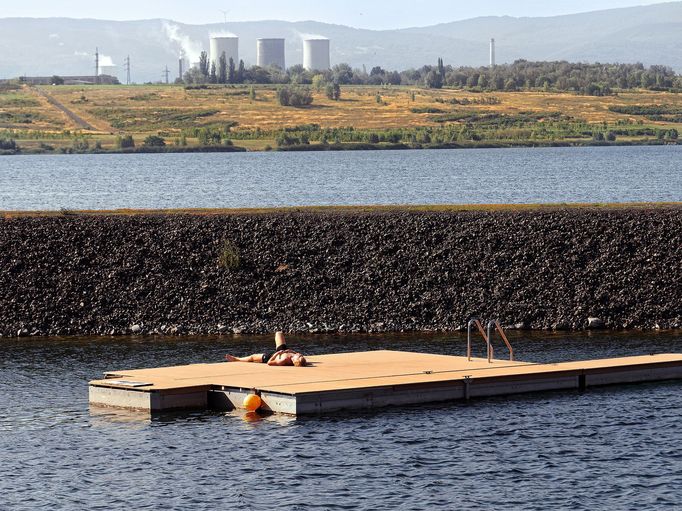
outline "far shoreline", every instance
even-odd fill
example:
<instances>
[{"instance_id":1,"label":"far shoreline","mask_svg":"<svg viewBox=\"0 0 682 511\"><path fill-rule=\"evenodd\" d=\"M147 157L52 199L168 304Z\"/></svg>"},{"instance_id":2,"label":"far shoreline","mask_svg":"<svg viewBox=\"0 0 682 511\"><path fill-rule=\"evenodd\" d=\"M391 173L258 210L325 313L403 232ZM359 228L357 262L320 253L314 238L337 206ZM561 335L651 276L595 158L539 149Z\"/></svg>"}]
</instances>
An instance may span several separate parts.
<instances>
[{"instance_id":1,"label":"far shoreline","mask_svg":"<svg viewBox=\"0 0 682 511\"><path fill-rule=\"evenodd\" d=\"M207 146L179 147L170 145L162 147L142 147L131 149L92 150L73 152L34 150L0 151L0 156L98 155L117 154L190 154L213 153L267 153L290 152L315 152L382 151L399 150L403 151L420 150L464 150L487 149L533 149L556 148L613 147L643 147L678 146L682 144L679 140L675 142L653 139L633 141L549 141L545 142L531 141L522 141L511 143L502 143L482 142L415 145L400 143L395 144L349 143L296 145L277 147L270 149L250 149L236 145L228 146Z\"/></svg>"}]
</instances>

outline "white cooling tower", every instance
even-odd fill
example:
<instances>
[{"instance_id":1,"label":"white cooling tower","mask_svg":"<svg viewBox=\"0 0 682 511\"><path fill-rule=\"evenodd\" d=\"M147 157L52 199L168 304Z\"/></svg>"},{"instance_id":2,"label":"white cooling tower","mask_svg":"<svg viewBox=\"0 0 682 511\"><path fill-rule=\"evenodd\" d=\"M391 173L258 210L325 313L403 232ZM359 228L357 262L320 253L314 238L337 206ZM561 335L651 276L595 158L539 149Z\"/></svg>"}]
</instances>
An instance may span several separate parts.
<instances>
[{"instance_id":1,"label":"white cooling tower","mask_svg":"<svg viewBox=\"0 0 682 511\"><path fill-rule=\"evenodd\" d=\"M237 67L239 63L239 41L238 37L234 37L211 37L210 42L210 61L216 65L216 69L219 69L219 59L224 51L228 65L231 57Z\"/></svg>"},{"instance_id":2,"label":"white cooling tower","mask_svg":"<svg viewBox=\"0 0 682 511\"><path fill-rule=\"evenodd\" d=\"M269 38L257 39L257 65L260 67L265 67L276 66L282 69L286 69L285 64L285 39Z\"/></svg>"},{"instance_id":3,"label":"white cooling tower","mask_svg":"<svg viewBox=\"0 0 682 511\"><path fill-rule=\"evenodd\" d=\"M330 69L330 41L327 39L307 39L303 41L303 65L306 70L326 70Z\"/></svg>"}]
</instances>

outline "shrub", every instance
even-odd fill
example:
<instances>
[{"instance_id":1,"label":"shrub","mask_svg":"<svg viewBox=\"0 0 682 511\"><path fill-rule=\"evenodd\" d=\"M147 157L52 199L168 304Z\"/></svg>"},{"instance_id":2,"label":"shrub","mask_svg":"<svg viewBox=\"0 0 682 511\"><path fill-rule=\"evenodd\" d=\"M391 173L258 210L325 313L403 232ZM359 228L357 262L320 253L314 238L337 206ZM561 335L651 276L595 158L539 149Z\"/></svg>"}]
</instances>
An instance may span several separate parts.
<instances>
[{"instance_id":1,"label":"shrub","mask_svg":"<svg viewBox=\"0 0 682 511\"><path fill-rule=\"evenodd\" d=\"M335 83L333 84L328 84L326 87L326 95L329 99L337 101L340 100L341 94L341 89L339 84Z\"/></svg>"},{"instance_id":2,"label":"shrub","mask_svg":"<svg viewBox=\"0 0 682 511\"><path fill-rule=\"evenodd\" d=\"M307 106L313 103L313 97L310 89L306 87L290 86L285 86L280 88L277 95L280 105L298 107Z\"/></svg>"},{"instance_id":3,"label":"shrub","mask_svg":"<svg viewBox=\"0 0 682 511\"><path fill-rule=\"evenodd\" d=\"M198 130L197 137L200 144L205 146L214 145L220 145L222 141L222 133L219 129L207 128L202 128Z\"/></svg>"},{"instance_id":4,"label":"shrub","mask_svg":"<svg viewBox=\"0 0 682 511\"><path fill-rule=\"evenodd\" d=\"M162 137L153 135L151 135L144 139L143 145L146 147L163 147L166 145L165 141Z\"/></svg>"},{"instance_id":5,"label":"shrub","mask_svg":"<svg viewBox=\"0 0 682 511\"><path fill-rule=\"evenodd\" d=\"M229 270L233 270L239 268L240 264L240 256L239 251L235 244L228 240L224 240L222 246L219 258L219 267Z\"/></svg>"},{"instance_id":6,"label":"shrub","mask_svg":"<svg viewBox=\"0 0 682 511\"><path fill-rule=\"evenodd\" d=\"M133 138L132 135L127 135L122 137L118 136L116 140L116 147L120 149L134 148L135 147L135 143Z\"/></svg>"},{"instance_id":7,"label":"shrub","mask_svg":"<svg viewBox=\"0 0 682 511\"><path fill-rule=\"evenodd\" d=\"M80 137L77 138L73 140L72 149L75 152L86 152L88 151L90 146L88 140Z\"/></svg>"},{"instance_id":8,"label":"shrub","mask_svg":"<svg viewBox=\"0 0 682 511\"><path fill-rule=\"evenodd\" d=\"M16 150L17 146L15 140L11 139L0 139L0 150Z\"/></svg>"}]
</instances>

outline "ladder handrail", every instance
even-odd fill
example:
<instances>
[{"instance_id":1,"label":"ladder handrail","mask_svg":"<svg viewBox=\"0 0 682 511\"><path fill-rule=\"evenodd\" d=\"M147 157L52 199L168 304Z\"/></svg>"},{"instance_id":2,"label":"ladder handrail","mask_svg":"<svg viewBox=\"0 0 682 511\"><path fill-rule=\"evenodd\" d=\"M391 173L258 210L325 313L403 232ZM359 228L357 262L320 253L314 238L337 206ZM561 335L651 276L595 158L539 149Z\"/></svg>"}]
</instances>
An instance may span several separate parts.
<instances>
[{"instance_id":1,"label":"ladder handrail","mask_svg":"<svg viewBox=\"0 0 682 511\"><path fill-rule=\"evenodd\" d=\"M468 361L472 361L472 346L471 337L472 327L475 326L477 327L485 342L487 347L487 354L488 362L492 364L493 355L494 351L490 341L489 335L486 335L485 331L482 324L478 318L472 318L469 322L467 328L467 355Z\"/></svg>"},{"instance_id":2,"label":"ladder handrail","mask_svg":"<svg viewBox=\"0 0 682 511\"><path fill-rule=\"evenodd\" d=\"M510 361L514 361L514 350L498 320L490 320L487 326L487 333L488 341L491 342L493 334L494 334L493 327L497 330L500 336L506 345L509 351L510 357Z\"/></svg>"}]
</instances>

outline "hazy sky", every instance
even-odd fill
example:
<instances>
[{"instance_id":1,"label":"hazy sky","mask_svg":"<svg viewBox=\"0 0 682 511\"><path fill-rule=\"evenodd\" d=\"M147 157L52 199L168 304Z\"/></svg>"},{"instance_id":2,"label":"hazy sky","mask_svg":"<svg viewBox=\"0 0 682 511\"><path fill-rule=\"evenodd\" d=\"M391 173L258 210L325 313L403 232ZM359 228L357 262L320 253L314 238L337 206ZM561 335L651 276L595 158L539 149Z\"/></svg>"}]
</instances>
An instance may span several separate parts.
<instances>
[{"instance_id":1,"label":"hazy sky","mask_svg":"<svg viewBox=\"0 0 682 511\"><path fill-rule=\"evenodd\" d=\"M224 16L221 10L229 10L227 19L232 21L275 19L292 21L313 20L365 28L381 29L428 25L479 16L498 15L525 16L548 16L613 8L660 3L660 0L478 0L431 0L424 2L413 0L339 0L335 2L306 0L117 0L110 2L97 2L90 0L30 0L16 1L5 0L0 11L0 17L67 17L123 20L161 18L173 19L180 22L198 24L222 21Z\"/></svg>"}]
</instances>

